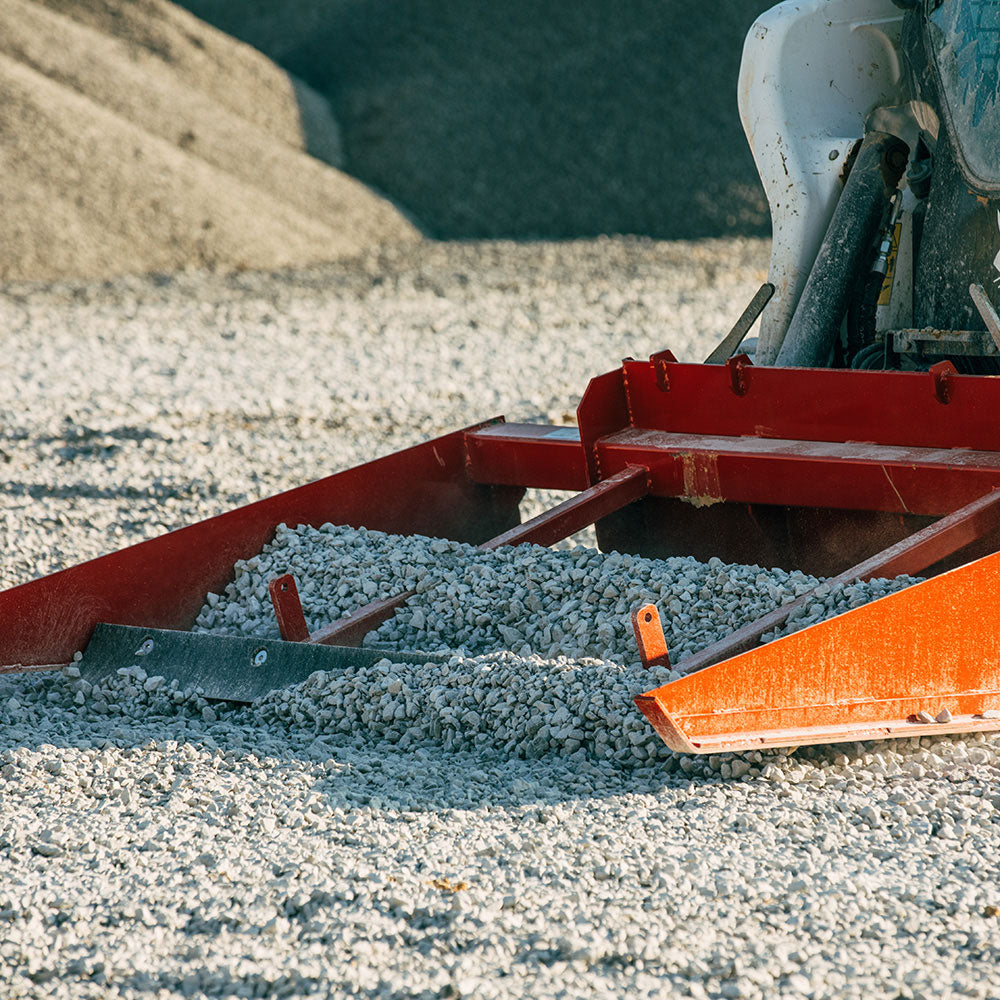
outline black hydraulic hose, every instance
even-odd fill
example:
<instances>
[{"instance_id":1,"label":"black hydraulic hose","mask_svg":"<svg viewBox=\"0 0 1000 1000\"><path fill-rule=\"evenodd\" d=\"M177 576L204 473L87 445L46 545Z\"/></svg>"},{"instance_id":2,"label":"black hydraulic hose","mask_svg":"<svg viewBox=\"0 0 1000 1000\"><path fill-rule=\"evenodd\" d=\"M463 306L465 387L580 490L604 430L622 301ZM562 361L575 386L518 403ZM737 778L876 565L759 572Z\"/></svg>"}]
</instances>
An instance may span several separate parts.
<instances>
[{"instance_id":1,"label":"black hydraulic hose","mask_svg":"<svg viewBox=\"0 0 1000 1000\"><path fill-rule=\"evenodd\" d=\"M858 284L856 292L848 308L847 337L847 359L849 367L851 361L864 347L873 342L876 330L878 300L881 294L885 275L878 271L870 271Z\"/></svg>"},{"instance_id":2,"label":"black hydraulic hose","mask_svg":"<svg viewBox=\"0 0 1000 1000\"><path fill-rule=\"evenodd\" d=\"M873 247L888 204L906 165L909 152L907 145L895 135L870 130L864 138L775 361L778 366L814 367L826 364L830 350L859 278L870 264Z\"/></svg>"}]
</instances>

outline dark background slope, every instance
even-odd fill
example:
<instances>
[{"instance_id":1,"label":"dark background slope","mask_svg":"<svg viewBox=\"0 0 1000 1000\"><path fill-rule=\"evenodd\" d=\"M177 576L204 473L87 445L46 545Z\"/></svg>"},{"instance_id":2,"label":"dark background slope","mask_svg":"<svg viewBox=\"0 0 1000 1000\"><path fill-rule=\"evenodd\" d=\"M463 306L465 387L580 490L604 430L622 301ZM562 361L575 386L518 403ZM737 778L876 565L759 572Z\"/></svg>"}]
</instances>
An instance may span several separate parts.
<instances>
[{"instance_id":1,"label":"dark background slope","mask_svg":"<svg viewBox=\"0 0 1000 1000\"><path fill-rule=\"evenodd\" d=\"M185 0L190 11L260 49L328 96L342 128L347 170L405 206L430 234L443 238L587 236L602 233L631 233L669 238L768 233L767 208L736 112L736 83L743 38L756 15L770 4L757 0L725 0L709 4L680 0L506 0L502 3L468 0Z\"/></svg>"}]
</instances>

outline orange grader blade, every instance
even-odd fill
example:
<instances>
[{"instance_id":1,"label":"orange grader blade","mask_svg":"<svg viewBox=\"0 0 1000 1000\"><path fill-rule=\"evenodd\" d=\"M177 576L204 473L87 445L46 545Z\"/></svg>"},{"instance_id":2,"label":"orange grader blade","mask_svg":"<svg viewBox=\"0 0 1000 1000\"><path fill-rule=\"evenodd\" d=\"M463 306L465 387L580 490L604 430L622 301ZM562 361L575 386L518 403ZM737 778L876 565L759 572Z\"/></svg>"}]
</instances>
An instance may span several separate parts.
<instances>
[{"instance_id":1,"label":"orange grader blade","mask_svg":"<svg viewBox=\"0 0 1000 1000\"><path fill-rule=\"evenodd\" d=\"M637 697L635 702L670 748L689 754L1000 729L1000 553L995 553L876 601L691 674Z\"/></svg>"}]
</instances>

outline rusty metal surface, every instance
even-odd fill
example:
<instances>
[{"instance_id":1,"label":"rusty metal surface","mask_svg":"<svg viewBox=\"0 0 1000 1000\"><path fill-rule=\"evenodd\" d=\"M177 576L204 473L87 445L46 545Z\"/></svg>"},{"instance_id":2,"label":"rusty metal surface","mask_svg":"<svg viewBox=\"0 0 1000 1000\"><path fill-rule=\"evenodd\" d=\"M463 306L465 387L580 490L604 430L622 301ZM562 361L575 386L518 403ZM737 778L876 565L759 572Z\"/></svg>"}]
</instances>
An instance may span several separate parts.
<instances>
[{"instance_id":1,"label":"rusty metal surface","mask_svg":"<svg viewBox=\"0 0 1000 1000\"><path fill-rule=\"evenodd\" d=\"M700 753L761 747L1000 729L1000 631L996 628L1000 598L1000 552L692 674L637 697L636 703L665 740L677 749ZM935 724L915 722L918 712L947 719L951 720Z\"/></svg>"},{"instance_id":2,"label":"rusty metal surface","mask_svg":"<svg viewBox=\"0 0 1000 1000\"><path fill-rule=\"evenodd\" d=\"M14 664L0 665L0 675L12 673L40 672L62 670L70 664L66 663L46 664L33 664L27 665L16 663Z\"/></svg>"},{"instance_id":3,"label":"rusty metal surface","mask_svg":"<svg viewBox=\"0 0 1000 1000\"><path fill-rule=\"evenodd\" d=\"M989 332L980 330L941 330L929 327L920 329L908 328L885 331L883 336L892 338L893 349L900 354L912 353L927 357L946 355L997 356L1000 352Z\"/></svg>"},{"instance_id":4,"label":"rusty metal surface","mask_svg":"<svg viewBox=\"0 0 1000 1000\"><path fill-rule=\"evenodd\" d=\"M742 354L726 359L725 363L730 379L730 388L735 395L742 396L748 391L749 385L747 374L747 369L753 366L748 355Z\"/></svg>"}]
</instances>

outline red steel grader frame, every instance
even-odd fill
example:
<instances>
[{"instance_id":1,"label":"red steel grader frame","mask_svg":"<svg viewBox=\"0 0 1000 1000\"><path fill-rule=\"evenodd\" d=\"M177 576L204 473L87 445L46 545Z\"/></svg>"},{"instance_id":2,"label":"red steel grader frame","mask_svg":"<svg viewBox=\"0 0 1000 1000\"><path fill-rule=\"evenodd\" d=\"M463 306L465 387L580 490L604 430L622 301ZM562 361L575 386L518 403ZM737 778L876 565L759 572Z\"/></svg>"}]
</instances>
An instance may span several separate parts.
<instances>
[{"instance_id":1,"label":"red steel grader frame","mask_svg":"<svg viewBox=\"0 0 1000 1000\"><path fill-rule=\"evenodd\" d=\"M0 593L0 670L53 669L84 648L84 675L107 673L145 657L146 670L200 685L207 697L243 701L321 669L348 669L362 661L416 656L360 647L364 637L412 595L379 601L310 634L290 576L270 584L283 640L201 635L189 631L208 591L221 591L232 576L234 562L257 554L279 524L339 523L397 533L422 533L491 547L528 542L550 544L594 523L600 548L658 557L681 554L800 569L838 583L909 573L927 576L924 582L763 646L759 640L816 593L784 605L676 666L686 675L635 700L667 745L691 753L1000 728L1000 492L1000 377L961 375L946 361L920 372L755 367L745 354L706 364L679 363L665 350L592 379L577 410L577 427L519 424L493 419ZM655 607L636 609L632 620L644 663L665 663L666 647ZM518 504L527 486L573 491L573 498L521 525ZM737 344L767 297L767 286L726 341Z\"/></svg>"}]
</instances>

